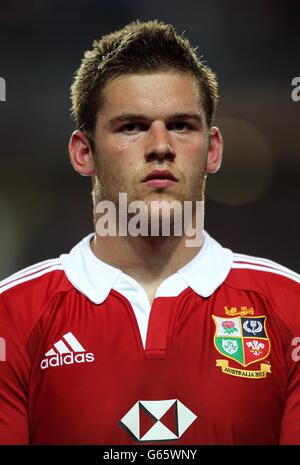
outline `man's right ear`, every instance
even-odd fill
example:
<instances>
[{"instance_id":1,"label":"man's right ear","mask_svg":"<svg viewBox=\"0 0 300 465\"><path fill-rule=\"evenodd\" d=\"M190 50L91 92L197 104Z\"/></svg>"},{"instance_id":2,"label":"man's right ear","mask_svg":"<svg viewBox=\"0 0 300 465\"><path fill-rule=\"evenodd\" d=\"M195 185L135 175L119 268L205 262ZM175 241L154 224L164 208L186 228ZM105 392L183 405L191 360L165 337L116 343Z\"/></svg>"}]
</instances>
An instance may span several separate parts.
<instances>
[{"instance_id":1,"label":"man's right ear","mask_svg":"<svg viewBox=\"0 0 300 465\"><path fill-rule=\"evenodd\" d=\"M89 176L95 173L95 169L93 157L90 143L86 135L80 130L75 130L72 134L70 138L68 149L69 149L69 155L71 163L74 169L80 174L84 176Z\"/></svg>"}]
</instances>

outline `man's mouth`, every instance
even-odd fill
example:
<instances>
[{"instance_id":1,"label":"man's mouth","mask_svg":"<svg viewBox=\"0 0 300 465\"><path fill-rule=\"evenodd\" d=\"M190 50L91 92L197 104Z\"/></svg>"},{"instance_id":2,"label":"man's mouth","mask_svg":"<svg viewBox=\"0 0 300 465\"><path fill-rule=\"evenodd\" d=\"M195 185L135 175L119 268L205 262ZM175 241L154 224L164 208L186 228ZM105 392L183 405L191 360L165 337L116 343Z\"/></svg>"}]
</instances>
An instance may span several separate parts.
<instances>
[{"instance_id":1,"label":"man's mouth","mask_svg":"<svg viewBox=\"0 0 300 465\"><path fill-rule=\"evenodd\" d=\"M155 170L151 172L143 179L142 183L149 187L158 188L164 188L169 187L175 184L178 180L172 172L168 170Z\"/></svg>"}]
</instances>

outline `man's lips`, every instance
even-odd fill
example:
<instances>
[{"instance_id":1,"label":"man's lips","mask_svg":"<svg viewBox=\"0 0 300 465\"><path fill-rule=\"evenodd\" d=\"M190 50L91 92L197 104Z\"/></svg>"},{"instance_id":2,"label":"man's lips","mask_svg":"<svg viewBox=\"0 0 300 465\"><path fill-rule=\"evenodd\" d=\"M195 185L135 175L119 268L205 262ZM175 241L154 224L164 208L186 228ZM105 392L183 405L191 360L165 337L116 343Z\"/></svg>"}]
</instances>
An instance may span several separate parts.
<instances>
[{"instance_id":1,"label":"man's lips","mask_svg":"<svg viewBox=\"0 0 300 465\"><path fill-rule=\"evenodd\" d=\"M178 182L178 180L172 172L168 170L155 170L151 172L143 179L143 183L150 187L159 188L163 188L168 187L174 185L174 183Z\"/></svg>"},{"instance_id":2,"label":"man's lips","mask_svg":"<svg viewBox=\"0 0 300 465\"><path fill-rule=\"evenodd\" d=\"M143 179L143 182L146 182L150 180L170 180L174 182L177 182L178 180L172 172L168 170L155 170L151 172Z\"/></svg>"}]
</instances>

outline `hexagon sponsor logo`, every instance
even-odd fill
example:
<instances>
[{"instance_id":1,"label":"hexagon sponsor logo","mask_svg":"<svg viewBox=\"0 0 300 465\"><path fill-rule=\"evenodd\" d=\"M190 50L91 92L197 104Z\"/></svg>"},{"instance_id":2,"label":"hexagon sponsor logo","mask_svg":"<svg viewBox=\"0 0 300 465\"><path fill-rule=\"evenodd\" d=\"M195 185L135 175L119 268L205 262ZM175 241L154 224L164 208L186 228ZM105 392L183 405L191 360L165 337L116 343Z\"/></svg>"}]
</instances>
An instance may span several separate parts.
<instances>
[{"instance_id":1,"label":"hexagon sponsor logo","mask_svg":"<svg viewBox=\"0 0 300 465\"><path fill-rule=\"evenodd\" d=\"M180 438L196 419L198 417L182 403L175 398L170 400L149 400L137 401L134 405L124 416L120 422L121 426L137 441L157 441L176 440Z\"/></svg>"}]
</instances>

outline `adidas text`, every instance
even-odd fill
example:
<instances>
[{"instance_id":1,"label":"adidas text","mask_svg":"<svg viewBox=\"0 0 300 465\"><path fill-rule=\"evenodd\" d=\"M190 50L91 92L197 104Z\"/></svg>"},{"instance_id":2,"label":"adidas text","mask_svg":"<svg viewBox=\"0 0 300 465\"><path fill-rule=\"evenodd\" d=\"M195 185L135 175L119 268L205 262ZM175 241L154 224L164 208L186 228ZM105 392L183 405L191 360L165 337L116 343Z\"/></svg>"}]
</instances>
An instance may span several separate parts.
<instances>
[{"instance_id":1,"label":"adidas text","mask_svg":"<svg viewBox=\"0 0 300 465\"><path fill-rule=\"evenodd\" d=\"M51 357L46 358L42 360L40 365L41 369L45 369L51 367L61 366L64 365L70 365L76 363L78 363L93 362L95 357L93 353L77 353L75 356L74 353L70 353L65 355L61 355L57 354Z\"/></svg>"}]
</instances>

